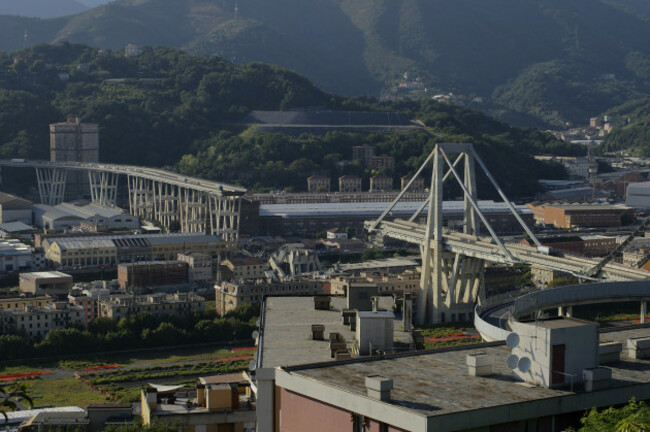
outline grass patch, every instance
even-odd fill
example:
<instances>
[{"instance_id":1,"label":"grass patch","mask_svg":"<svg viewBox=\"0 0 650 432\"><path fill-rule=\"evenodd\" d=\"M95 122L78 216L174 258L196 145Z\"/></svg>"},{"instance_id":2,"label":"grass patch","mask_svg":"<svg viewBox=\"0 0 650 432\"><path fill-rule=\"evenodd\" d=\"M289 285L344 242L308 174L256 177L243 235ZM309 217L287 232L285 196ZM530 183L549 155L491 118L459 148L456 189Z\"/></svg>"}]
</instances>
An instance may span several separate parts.
<instances>
[{"instance_id":1,"label":"grass patch","mask_svg":"<svg viewBox=\"0 0 650 432\"><path fill-rule=\"evenodd\" d=\"M473 326L468 322L463 323L445 324L439 324L420 327L419 329L424 337L424 343L425 349L430 349L441 348L478 343L483 341Z\"/></svg>"},{"instance_id":2,"label":"grass patch","mask_svg":"<svg viewBox=\"0 0 650 432\"><path fill-rule=\"evenodd\" d=\"M34 402L35 405L45 405L64 406L75 405L84 408L88 405L94 403L106 403L108 400L106 396L90 388L82 382L71 377L65 378L41 379L31 380L27 383L29 387L29 393L35 397Z\"/></svg>"}]
</instances>

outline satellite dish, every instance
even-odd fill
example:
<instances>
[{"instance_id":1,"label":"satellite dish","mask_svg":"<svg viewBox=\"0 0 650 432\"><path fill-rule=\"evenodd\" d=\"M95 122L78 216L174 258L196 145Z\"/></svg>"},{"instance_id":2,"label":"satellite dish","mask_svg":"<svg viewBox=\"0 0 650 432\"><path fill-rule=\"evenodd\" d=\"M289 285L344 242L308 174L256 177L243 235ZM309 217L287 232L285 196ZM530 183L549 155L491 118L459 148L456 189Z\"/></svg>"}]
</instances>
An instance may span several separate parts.
<instances>
[{"instance_id":1,"label":"satellite dish","mask_svg":"<svg viewBox=\"0 0 650 432\"><path fill-rule=\"evenodd\" d=\"M258 339L260 335L259 333L260 332L256 330L252 332L252 338L254 339Z\"/></svg>"},{"instance_id":2,"label":"satellite dish","mask_svg":"<svg viewBox=\"0 0 650 432\"><path fill-rule=\"evenodd\" d=\"M526 357L522 357L519 361L518 364L518 368L520 372L525 373L529 371L532 363L531 362L530 358Z\"/></svg>"},{"instance_id":3,"label":"satellite dish","mask_svg":"<svg viewBox=\"0 0 650 432\"><path fill-rule=\"evenodd\" d=\"M515 369L517 366L519 362L519 358L517 355L511 354L513 355L508 356L507 360L507 364L510 369Z\"/></svg>"},{"instance_id":4,"label":"satellite dish","mask_svg":"<svg viewBox=\"0 0 650 432\"><path fill-rule=\"evenodd\" d=\"M516 333L511 333L506 337L506 342L507 346L511 348L515 348L519 345L520 339L519 335Z\"/></svg>"},{"instance_id":5,"label":"satellite dish","mask_svg":"<svg viewBox=\"0 0 650 432\"><path fill-rule=\"evenodd\" d=\"M251 371L255 371L256 369L256 361L251 361L249 364L249 370Z\"/></svg>"}]
</instances>

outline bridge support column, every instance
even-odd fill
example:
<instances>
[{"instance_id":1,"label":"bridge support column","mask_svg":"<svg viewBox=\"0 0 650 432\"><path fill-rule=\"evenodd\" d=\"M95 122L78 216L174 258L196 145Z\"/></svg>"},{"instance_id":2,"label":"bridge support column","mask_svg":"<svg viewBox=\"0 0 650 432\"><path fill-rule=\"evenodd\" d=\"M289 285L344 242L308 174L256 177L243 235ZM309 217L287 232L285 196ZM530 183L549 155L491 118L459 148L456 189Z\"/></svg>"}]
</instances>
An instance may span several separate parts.
<instances>
[{"instance_id":1,"label":"bridge support column","mask_svg":"<svg viewBox=\"0 0 650 432\"><path fill-rule=\"evenodd\" d=\"M41 204L44 204L53 206L59 204L64 201L65 188L66 184L67 170L62 168L36 168L37 180Z\"/></svg>"},{"instance_id":2,"label":"bridge support column","mask_svg":"<svg viewBox=\"0 0 650 432\"><path fill-rule=\"evenodd\" d=\"M236 196L208 195L209 211L209 232L214 235L217 235L230 244L238 238L240 214L241 210L241 199Z\"/></svg>"},{"instance_id":3,"label":"bridge support column","mask_svg":"<svg viewBox=\"0 0 650 432\"><path fill-rule=\"evenodd\" d=\"M564 307L565 306L561 306L559 307L558 308L558 317L564 317L569 318L573 316L573 308L572 306L568 306Z\"/></svg>"},{"instance_id":4,"label":"bridge support column","mask_svg":"<svg viewBox=\"0 0 650 432\"><path fill-rule=\"evenodd\" d=\"M109 172L104 172L88 171L89 177L91 195L91 199L93 203L105 206L116 206L118 180L118 174Z\"/></svg>"},{"instance_id":5,"label":"bridge support column","mask_svg":"<svg viewBox=\"0 0 650 432\"><path fill-rule=\"evenodd\" d=\"M647 323L647 301L643 301L641 302L640 319L640 323L643 324Z\"/></svg>"}]
</instances>

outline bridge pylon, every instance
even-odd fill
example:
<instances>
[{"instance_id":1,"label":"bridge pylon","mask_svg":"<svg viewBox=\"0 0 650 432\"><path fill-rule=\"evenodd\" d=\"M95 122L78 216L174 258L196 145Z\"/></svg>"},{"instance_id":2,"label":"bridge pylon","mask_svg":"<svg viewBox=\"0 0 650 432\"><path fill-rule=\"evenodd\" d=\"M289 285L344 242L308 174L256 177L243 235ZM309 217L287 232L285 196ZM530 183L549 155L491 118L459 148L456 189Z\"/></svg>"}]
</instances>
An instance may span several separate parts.
<instances>
[{"instance_id":1,"label":"bridge pylon","mask_svg":"<svg viewBox=\"0 0 650 432\"><path fill-rule=\"evenodd\" d=\"M479 239L480 230L479 219L492 238L491 242L497 245L506 262L514 263L518 262L499 238L486 217L480 210L477 199L476 174L475 164L478 164L530 238L541 248L540 243L502 191L471 144L467 143L436 144L436 146L404 189L378 219L367 227L372 232L390 212L415 180L427 166L432 165L432 173L430 187L430 195L409 220L411 224L428 205L428 210L424 240L420 246L422 258L422 268L417 311L415 317L417 325L456 321L471 320L474 306L482 294L485 259L475 256L469 250L452 252L445 247L443 220L444 182L453 176L464 195L463 235L466 240L471 242L473 238ZM453 164L449 156L456 156ZM457 168L462 161L462 172Z\"/></svg>"},{"instance_id":2,"label":"bridge pylon","mask_svg":"<svg viewBox=\"0 0 650 432\"><path fill-rule=\"evenodd\" d=\"M37 168L36 171L39 194L41 204L44 204L52 206L62 203L64 200L67 175L67 170L64 168L49 168Z\"/></svg>"}]
</instances>

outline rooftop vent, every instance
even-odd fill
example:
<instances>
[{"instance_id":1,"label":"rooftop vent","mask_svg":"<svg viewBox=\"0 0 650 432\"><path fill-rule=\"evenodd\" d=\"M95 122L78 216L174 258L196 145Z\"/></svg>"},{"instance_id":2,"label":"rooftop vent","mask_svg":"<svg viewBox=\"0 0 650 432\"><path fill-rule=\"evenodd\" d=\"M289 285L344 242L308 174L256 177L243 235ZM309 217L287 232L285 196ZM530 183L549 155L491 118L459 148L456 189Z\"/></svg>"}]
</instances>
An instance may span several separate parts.
<instances>
[{"instance_id":1,"label":"rooftop vent","mask_svg":"<svg viewBox=\"0 0 650 432\"><path fill-rule=\"evenodd\" d=\"M324 340L324 334L325 326L320 324L313 324L311 328L312 332L312 339L315 340Z\"/></svg>"},{"instance_id":2,"label":"rooftop vent","mask_svg":"<svg viewBox=\"0 0 650 432\"><path fill-rule=\"evenodd\" d=\"M487 354L482 352L466 356L466 363L468 367L468 371L469 375L474 376L486 376L492 374L492 364L491 360Z\"/></svg>"},{"instance_id":3,"label":"rooftop vent","mask_svg":"<svg viewBox=\"0 0 650 432\"><path fill-rule=\"evenodd\" d=\"M390 401L391 397L391 391L393 387L393 380L384 377L379 375L372 375L365 378L365 384L367 391L368 397L378 400L386 402Z\"/></svg>"},{"instance_id":4,"label":"rooftop vent","mask_svg":"<svg viewBox=\"0 0 650 432\"><path fill-rule=\"evenodd\" d=\"M326 296L315 296L314 299L314 308L317 310L329 310L330 308L330 297Z\"/></svg>"}]
</instances>

